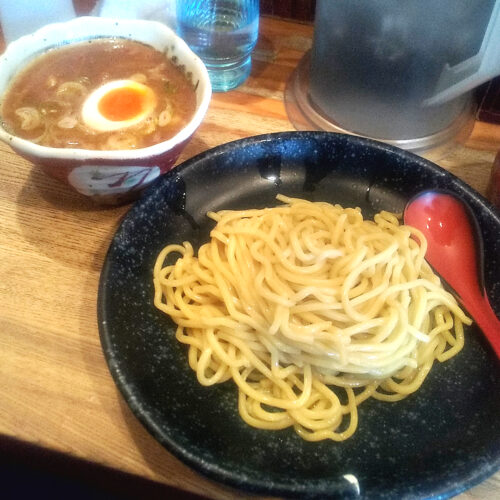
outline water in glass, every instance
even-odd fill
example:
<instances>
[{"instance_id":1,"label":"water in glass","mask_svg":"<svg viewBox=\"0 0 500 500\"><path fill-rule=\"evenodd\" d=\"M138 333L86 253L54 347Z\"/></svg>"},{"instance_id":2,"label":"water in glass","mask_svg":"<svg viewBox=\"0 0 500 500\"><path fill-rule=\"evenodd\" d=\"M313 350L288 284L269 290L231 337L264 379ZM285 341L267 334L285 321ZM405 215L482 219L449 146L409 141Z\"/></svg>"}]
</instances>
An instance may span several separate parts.
<instances>
[{"instance_id":1,"label":"water in glass","mask_svg":"<svg viewBox=\"0 0 500 500\"><path fill-rule=\"evenodd\" d=\"M258 37L259 13L259 0L177 0L177 13L178 33L188 44L191 48L203 61L207 67L214 91L226 91L238 86L248 77L251 67L251 54Z\"/></svg>"}]
</instances>

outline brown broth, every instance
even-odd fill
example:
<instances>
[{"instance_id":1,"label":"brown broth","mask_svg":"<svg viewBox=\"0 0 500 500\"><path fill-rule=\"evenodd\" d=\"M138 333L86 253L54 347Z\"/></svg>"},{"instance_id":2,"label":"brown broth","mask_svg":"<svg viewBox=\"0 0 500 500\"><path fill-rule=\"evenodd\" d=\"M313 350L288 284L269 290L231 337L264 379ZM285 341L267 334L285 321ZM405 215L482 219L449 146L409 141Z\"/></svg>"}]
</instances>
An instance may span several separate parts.
<instances>
[{"instance_id":1,"label":"brown broth","mask_svg":"<svg viewBox=\"0 0 500 500\"><path fill-rule=\"evenodd\" d=\"M147 147L171 138L190 121L196 109L196 95L192 84L181 70L161 52L141 43L119 38L92 40L50 50L33 61L13 79L2 100L1 117L4 128L12 134L50 147L104 150L111 149L131 149ZM145 81L140 77L139 81L150 87L156 95L157 105L151 119L137 125L112 132L98 132L84 124L80 116L82 105L91 92L105 83L114 80L128 79L137 74L147 76ZM172 119L166 126L162 120L158 125L158 117L166 105L172 113ZM15 113L21 108L29 108L24 113ZM77 83L68 86L67 82ZM30 116L27 122L26 113Z\"/></svg>"}]
</instances>

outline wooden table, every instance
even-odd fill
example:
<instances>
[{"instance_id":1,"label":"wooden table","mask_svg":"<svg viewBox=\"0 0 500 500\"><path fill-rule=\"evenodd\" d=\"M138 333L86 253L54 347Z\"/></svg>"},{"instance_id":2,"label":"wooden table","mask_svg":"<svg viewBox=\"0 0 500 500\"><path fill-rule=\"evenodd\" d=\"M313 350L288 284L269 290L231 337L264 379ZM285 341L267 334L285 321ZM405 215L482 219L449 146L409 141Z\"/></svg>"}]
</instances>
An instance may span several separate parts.
<instances>
[{"instance_id":1,"label":"wooden table","mask_svg":"<svg viewBox=\"0 0 500 500\"><path fill-rule=\"evenodd\" d=\"M96 300L99 276L107 248L120 220L130 207L100 208L43 173L2 144L0 148L0 452L11 453L16 460L22 460L24 452L41 465L50 460L61 468L69 462L72 473L85 466L98 473L102 469L110 478L135 477L143 486L166 485L211 498L228 499L240 495L200 476L164 450L144 429L131 412L114 385L101 350L96 319ZM250 78L243 86L231 92L214 95L206 119L181 157L181 161L207 149L232 140L261 133L294 130L285 111L283 96L286 81L311 42L312 26L264 18ZM484 194L495 152L500 148L500 127L478 122L465 145L456 148L439 163ZM500 498L500 472L473 489L458 496L461 500Z\"/></svg>"}]
</instances>

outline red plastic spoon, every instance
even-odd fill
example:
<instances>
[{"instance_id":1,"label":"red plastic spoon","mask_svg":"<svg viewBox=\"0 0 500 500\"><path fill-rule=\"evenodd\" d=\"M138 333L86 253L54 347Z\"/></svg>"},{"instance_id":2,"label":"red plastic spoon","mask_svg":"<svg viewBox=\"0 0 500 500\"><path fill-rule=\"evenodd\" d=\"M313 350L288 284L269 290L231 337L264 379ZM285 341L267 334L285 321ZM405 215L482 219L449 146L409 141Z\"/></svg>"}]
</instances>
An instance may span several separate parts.
<instances>
[{"instance_id":1,"label":"red plastic spoon","mask_svg":"<svg viewBox=\"0 0 500 500\"><path fill-rule=\"evenodd\" d=\"M482 245L477 222L469 208L452 194L439 191L425 191L410 200L404 209L404 223L420 230L427 239L428 245L426 260L454 290L465 307L484 333L500 359L500 321L490 305L484 287L482 260Z\"/></svg>"}]
</instances>

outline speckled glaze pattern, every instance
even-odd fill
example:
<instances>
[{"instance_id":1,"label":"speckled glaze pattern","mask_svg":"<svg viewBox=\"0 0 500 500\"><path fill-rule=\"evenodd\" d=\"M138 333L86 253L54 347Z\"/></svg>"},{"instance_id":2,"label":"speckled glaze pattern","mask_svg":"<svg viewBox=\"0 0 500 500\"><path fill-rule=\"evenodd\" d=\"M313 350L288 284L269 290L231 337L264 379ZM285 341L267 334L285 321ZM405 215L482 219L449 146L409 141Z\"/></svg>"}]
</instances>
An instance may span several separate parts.
<instances>
[{"instance_id":1,"label":"speckled glaze pattern","mask_svg":"<svg viewBox=\"0 0 500 500\"><path fill-rule=\"evenodd\" d=\"M98 300L98 318L102 343L112 376L136 416L160 443L184 462L213 479L246 491L286 497L388 499L445 498L458 494L500 469L500 364L475 324L466 329L465 349L446 364L436 363L420 391L404 400L393 404L369 400L360 406L358 431L346 442L305 443L291 430L272 432L250 428L238 416L236 390L230 382L210 388L200 386L187 363L187 349L175 340L173 322L153 306L152 266L159 251L165 244L190 240L196 246L208 240L213 223L204 214L212 209L274 206L276 193L361 207L368 218L382 208L401 213L407 200L421 190L441 187L456 193L469 203L478 218L484 238L486 282L493 308L500 313L500 216L486 200L450 173L417 156L368 139L322 132L290 132L253 137L223 145L192 158L155 182L124 218L110 246L102 272Z\"/></svg>"}]
</instances>

